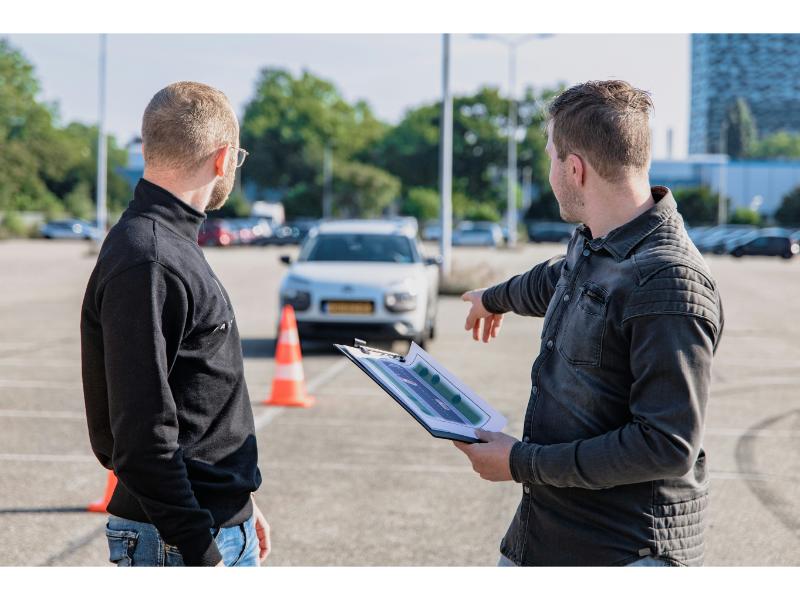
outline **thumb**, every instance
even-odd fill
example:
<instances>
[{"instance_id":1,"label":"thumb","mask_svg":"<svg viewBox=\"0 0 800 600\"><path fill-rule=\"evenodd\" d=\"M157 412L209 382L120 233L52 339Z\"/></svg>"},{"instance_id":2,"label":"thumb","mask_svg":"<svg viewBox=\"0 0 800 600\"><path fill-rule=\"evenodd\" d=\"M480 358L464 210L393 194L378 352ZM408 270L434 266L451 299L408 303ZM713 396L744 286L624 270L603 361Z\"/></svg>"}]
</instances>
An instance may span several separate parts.
<instances>
[{"instance_id":1,"label":"thumb","mask_svg":"<svg viewBox=\"0 0 800 600\"><path fill-rule=\"evenodd\" d=\"M466 291L468 292L463 293L461 297L462 300L466 302L472 302L472 298L471 296L473 292L471 291Z\"/></svg>"},{"instance_id":2,"label":"thumb","mask_svg":"<svg viewBox=\"0 0 800 600\"><path fill-rule=\"evenodd\" d=\"M480 429L476 429L475 434L478 438L478 439L482 441L489 442L493 441L499 437L499 433L484 430Z\"/></svg>"}]
</instances>

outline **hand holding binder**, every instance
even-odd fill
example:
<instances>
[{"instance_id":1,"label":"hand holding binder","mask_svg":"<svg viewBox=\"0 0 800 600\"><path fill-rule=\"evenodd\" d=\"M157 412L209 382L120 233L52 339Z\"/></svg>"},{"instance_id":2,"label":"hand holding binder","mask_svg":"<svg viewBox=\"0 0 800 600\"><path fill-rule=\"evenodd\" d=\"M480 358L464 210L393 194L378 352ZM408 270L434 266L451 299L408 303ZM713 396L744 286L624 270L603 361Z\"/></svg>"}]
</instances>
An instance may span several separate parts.
<instances>
[{"instance_id":1,"label":"hand holding binder","mask_svg":"<svg viewBox=\"0 0 800 600\"><path fill-rule=\"evenodd\" d=\"M364 341L356 339L354 347L334 344L342 352L396 401L434 437L467 442L480 442L476 430L500 432L506 423L506 419L431 356L413 342L407 356L367 347Z\"/></svg>"}]
</instances>

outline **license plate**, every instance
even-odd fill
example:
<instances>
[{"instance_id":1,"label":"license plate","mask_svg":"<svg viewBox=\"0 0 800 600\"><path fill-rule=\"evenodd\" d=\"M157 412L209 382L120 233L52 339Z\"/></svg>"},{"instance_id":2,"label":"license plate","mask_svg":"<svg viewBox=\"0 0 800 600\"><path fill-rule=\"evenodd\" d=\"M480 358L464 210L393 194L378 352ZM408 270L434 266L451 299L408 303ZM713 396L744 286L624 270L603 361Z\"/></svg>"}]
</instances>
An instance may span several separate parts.
<instances>
[{"instance_id":1,"label":"license plate","mask_svg":"<svg viewBox=\"0 0 800 600\"><path fill-rule=\"evenodd\" d=\"M373 302L365 301L328 301L326 304L328 314L372 314L374 310Z\"/></svg>"}]
</instances>

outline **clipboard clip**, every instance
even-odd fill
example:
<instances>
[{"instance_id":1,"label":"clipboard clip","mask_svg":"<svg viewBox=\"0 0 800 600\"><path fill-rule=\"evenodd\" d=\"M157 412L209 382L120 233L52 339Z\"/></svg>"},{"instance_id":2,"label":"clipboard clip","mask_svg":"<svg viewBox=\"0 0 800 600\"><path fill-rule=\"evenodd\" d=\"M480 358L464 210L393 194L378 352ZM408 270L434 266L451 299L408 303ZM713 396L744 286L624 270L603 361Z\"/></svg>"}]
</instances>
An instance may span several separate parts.
<instances>
[{"instance_id":1,"label":"clipboard clip","mask_svg":"<svg viewBox=\"0 0 800 600\"><path fill-rule=\"evenodd\" d=\"M358 338L354 338L354 347L361 350L365 354L373 353L377 353L392 357L397 359L401 362L405 362L405 358L402 355L387 351L370 347L366 345L366 341Z\"/></svg>"}]
</instances>

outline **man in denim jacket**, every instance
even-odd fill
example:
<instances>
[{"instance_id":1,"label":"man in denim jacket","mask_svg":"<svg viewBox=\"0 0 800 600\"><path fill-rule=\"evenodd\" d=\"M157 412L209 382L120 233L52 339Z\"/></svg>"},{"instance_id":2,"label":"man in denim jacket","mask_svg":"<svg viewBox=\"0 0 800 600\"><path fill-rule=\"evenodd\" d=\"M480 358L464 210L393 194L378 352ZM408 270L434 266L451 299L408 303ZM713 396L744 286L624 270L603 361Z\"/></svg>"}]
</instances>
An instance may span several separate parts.
<instances>
[{"instance_id":1,"label":"man in denim jacket","mask_svg":"<svg viewBox=\"0 0 800 600\"><path fill-rule=\"evenodd\" d=\"M549 109L547 151L551 160L550 181L565 221L579 224L564 254L490 288L468 292L462 297L471 304L465 327L486 343L498 333L504 312L544 318L540 349L531 371L532 386L521 441L501 433L481 432L486 444L457 444L482 478L492 481L516 481L522 485L522 500L501 545L501 565L702 565L704 514L707 505L709 480L703 443L704 420L711 378L711 365L723 328L723 313L717 286L702 257L688 237L670 190L649 184L651 99L648 94L622 81L592 81L572 87L556 98Z\"/></svg>"}]
</instances>

